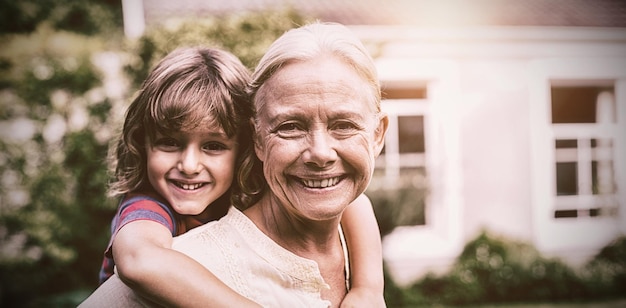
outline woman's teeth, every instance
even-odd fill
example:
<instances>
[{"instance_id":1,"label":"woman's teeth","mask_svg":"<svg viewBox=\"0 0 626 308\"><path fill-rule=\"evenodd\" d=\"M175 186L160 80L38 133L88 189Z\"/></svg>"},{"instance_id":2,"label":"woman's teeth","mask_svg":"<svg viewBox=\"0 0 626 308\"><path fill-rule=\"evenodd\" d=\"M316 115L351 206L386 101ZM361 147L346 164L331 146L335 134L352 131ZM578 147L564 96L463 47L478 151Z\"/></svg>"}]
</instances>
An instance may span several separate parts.
<instances>
[{"instance_id":1,"label":"woman's teeth","mask_svg":"<svg viewBox=\"0 0 626 308\"><path fill-rule=\"evenodd\" d=\"M325 179L321 180L311 180L303 179L302 182L303 182L305 186L312 188L324 188L334 186L339 182L339 178L338 177L334 177L334 178Z\"/></svg>"}]
</instances>

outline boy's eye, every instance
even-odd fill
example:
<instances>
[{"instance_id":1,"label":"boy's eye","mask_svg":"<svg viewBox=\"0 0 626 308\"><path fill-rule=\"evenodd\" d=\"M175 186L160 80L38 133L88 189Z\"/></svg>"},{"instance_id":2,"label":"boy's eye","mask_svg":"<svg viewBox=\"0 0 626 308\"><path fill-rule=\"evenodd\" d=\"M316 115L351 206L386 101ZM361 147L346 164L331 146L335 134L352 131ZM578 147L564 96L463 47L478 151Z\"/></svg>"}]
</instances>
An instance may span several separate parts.
<instances>
[{"instance_id":1,"label":"boy's eye","mask_svg":"<svg viewBox=\"0 0 626 308\"><path fill-rule=\"evenodd\" d=\"M167 137L163 137L156 140L155 139L154 146L159 149L167 151L168 150L174 150L178 148L180 144L179 143L176 139Z\"/></svg>"},{"instance_id":2,"label":"boy's eye","mask_svg":"<svg viewBox=\"0 0 626 308\"><path fill-rule=\"evenodd\" d=\"M206 144L205 144L203 148L208 151L212 151L212 152L216 151L220 151L227 150L228 148L226 145L220 142L210 142Z\"/></svg>"}]
</instances>

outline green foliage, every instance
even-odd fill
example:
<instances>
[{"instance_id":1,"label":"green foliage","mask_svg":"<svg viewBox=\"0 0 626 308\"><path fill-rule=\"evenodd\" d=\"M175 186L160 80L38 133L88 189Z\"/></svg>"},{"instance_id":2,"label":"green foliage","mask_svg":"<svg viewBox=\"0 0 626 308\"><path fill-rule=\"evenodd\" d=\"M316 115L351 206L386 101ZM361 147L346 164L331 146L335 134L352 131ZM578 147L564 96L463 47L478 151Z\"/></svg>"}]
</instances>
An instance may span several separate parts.
<instances>
[{"instance_id":1,"label":"green foliage","mask_svg":"<svg viewBox=\"0 0 626 308\"><path fill-rule=\"evenodd\" d=\"M121 27L121 8L119 1L107 0L25 0L16 1L12 0L0 0L0 34L7 33L30 33L43 23L49 23L56 29L69 31L82 34L89 35L107 31Z\"/></svg>"},{"instance_id":2,"label":"green foliage","mask_svg":"<svg viewBox=\"0 0 626 308\"><path fill-rule=\"evenodd\" d=\"M133 57L126 69L133 82L134 87L138 88L154 65L167 54L177 48L185 46L209 46L229 51L240 58L244 65L252 70L268 46L285 31L303 23L305 19L292 11L283 11L277 12L269 11L261 13L251 13L242 15L190 20L171 21L164 25L157 26L151 29L135 44L131 46Z\"/></svg>"},{"instance_id":3,"label":"green foliage","mask_svg":"<svg viewBox=\"0 0 626 308\"><path fill-rule=\"evenodd\" d=\"M425 199L428 193L422 174L408 174L401 177L392 188L388 188L383 185L379 187L375 183L384 183L384 177L380 177L373 179L371 184L366 193L372 202L373 207L380 230L381 236L387 235L397 227L401 226L424 225L426 221L425 214Z\"/></svg>"},{"instance_id":4,"label":"green foliage","mask_svg":"<svg viewBox=\"0 0 626 308\"><path fill-rule=\"evenodd\" d=\"M0 306L23 305L39 297L87 286L95 286L97 269L101 261L102 250L106 243L108 227L115 203L105 197L107 141L96 138L110 117L111 101L106 95L93 95L102 92L100 74L91 61L90 54L79 49L69 53L59 53L44 44L17 54L6 53L6 58L9 63L5 68L9 80L0 92L2 139L0 143L3 163L0 167L0 176L2 180L0 216ZM90 40L74 35L70 41L79 46Z\"/></svg>"},{"instance_id":5,"label":"green foliage","mask_svg":"<svg viewBox=\"0 0 626 308\"><path fill-rule=\"evenodd\" d=\"M68 59L60 59L43 54L42 57L35 59L31 70L26 71L20 82L15 87L16 94L26 103L28 107L32 108L38 112L30 115L40 119L44 119L48 117L51 112L51 93L58 89L62 89L74 95L80 95L95 87L99 82L99 77L94 71L90 62L86 55L80 55L77 57L68 57Z\"/></svg>"},{"instance_id":6,"label":"green foliage","mask_svg":"<svg viewBox=\"0 0 626 308\"><path fill-rule=\"evenodd\" d=\"M108 228L116 202L105 197L107 178L105 160L108 140L106 127L111 126L112 100L101 85L102 74L94 65L91 58L105 45L102 39L84 36L101 30L114 28L115 14L104 9L101 4L93 5L88 1L52 1L4 1L2 14L10 18L1 20L3 33L25 33L18 35L4 35L0 59L0 179L2 183L0 190L0 307L37 305L39 300L48 296L81 288L94 288L97 282L97 270L102 260L102 251L108 239ZM69 18L73 13L88 17L83 21Z\"/></svg>"},{"instance_id":7,"label":"green foliage","mask_svg":"<svg viewBox=\"0 0 626 308\"><path fill-rule=\"evenodd\" d=\"M546 259L540 256L536 250L527 244L496 238L483 233L475 240L467 244L459 259L458 265L453 269L452 278L460 280L474 292L460 292L459 297L454 300L460 303L472 303L489 302L490 303L547 300L553 301L566 300L574 300L584 295L582 282L571 269L558 260Z\"/></svg>"},{"instance_id":8,"label":"green foliage","mask_svg":"<svg viewBox=\"0 0 626 308\"><path fill-rule=\"evenodd\" d=\"M385 297L389 306L397 306L478 305L504 303L541 302L562 302L600 300L623 296L624 292L624 279L626 271L626 239L622 238L605 248L585 267L585 271L578 273L557 259L545 258L528 244L497 237L484 232L467 244L451 270L446 275L438 277L430 274L407 288L400 288L394 285L392 281L386 281Z\"/></svg>"},{"instance_id":9,"label":"green foliage","mask_svg":"<svg viewBox=\"0 0 626 308\"><path fill-rule=\"evenodd\" d=\"M25 33L34 31L38 24L47 18L50 13L52 0L30 0L22 1L0 0L0 33Z\"/></svg>"},{"instance_id":10,"label":"green foliage","mask_svg":"<svg viewBox=\"0 0 626 308\"><path fill-rule=\"evenodd\" d=\"M389 275L387 270L384 271L384 296L387 307L437 307L437 302L442 302L423 296L428 293L417 291L411 287L406 288L398 286Z\"/></svg>"},{"instance_id":11,"label":"green foliage","mask_svg":"<svg viewBox=\"0 0 626 308\"><path fill-rule=\"evenodd\" d=\"M612 297L626 294L626 237L620 237L608 246L604 247L592 261L587 264L583 270L583 276L590 294L599 297Z\"/></svg>"}]
</instances>

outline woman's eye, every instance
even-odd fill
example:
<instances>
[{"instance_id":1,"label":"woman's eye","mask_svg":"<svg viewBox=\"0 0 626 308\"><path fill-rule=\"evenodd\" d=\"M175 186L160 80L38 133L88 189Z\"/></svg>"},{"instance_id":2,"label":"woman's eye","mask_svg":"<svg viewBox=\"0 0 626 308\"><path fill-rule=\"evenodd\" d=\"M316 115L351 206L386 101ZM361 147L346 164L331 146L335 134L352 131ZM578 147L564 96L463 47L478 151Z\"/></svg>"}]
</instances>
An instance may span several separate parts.
<instances>
[{"instance_id":1,"label":"woman's eye","mask_svg":"<svg viewBox=\"0 0 626 308\"><path fill-rule=\"evenodd\" d=\"M287 123L279 126L277 130L280 131L284 132L293 131L298 129L298 126L294 123Z\"/></svg>"},{"instance_id":2,"label":"woman's eye","mask_svg":"<svg viewBox=\"0 0 626 308\"><path fill-rule=\"evenodd\" d=\"M347 132L357 130L359 129L359 126L352 122L346 121L344 122L339 122L335 123L332 127L333 130L341 132Z\"/></svg>"},{"instance_id":3,"label":"woman's eye","mask_svg":"<svg viewBox=\"0 0 626 308\"><path fill-rule=\"evenodd\" d=\"M277 129L275 130L277 134L286 137L296 137L303 133L304 129L297 123L284 123L277 127Z\"/></svg>"}]
</instances>

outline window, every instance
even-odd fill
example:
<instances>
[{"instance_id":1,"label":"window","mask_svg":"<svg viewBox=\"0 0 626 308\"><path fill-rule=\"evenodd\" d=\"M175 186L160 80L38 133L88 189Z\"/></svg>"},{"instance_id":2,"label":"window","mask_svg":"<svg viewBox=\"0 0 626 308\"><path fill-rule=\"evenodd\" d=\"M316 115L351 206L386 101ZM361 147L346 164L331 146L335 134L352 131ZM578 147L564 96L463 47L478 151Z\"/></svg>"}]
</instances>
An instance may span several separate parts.
<instances>
[{"instance_id":1,"label":"window","mask_svg":"<svg viewBox=\"0 0 626 308\"><path fill-rule=\"evenodd\" d=\"M402 192L411 195L409 200L415 200L408 207L400 209L403 213L408 213L397 224L402 225L425 225L426 179L427 174L426 167L426 143L425 124L428 112L427 89L422 82L390 82L382 83L382 107L389 117L389 126L384 148L376 163L376 176L383 178L381 182L388 186L394 186L386 188L401 188L410 190Z\"/></svg>"},{"instance_id":2,"label":"window","mask_svg":"<svg viewBox=\"0 0 626 308\"><path fill-rule=\"evenodd\" d=\"M383 82L382 89L382 107L389 117L389 126L384 149L377 161L376 166L381 169L389 183L396 183L401 177L420 176L426 176L425 163L426 152L425 131L425 120L427 116L428 102L426 98L427 91L425 86L417 82Z\"/></svg>"},{"instance_id":3,"label":"window","mask_svg":"<svg viewBox=\"0 0 626 308\"><path fill-rule=\"evenodd\" d=\"M623 63L610 58L584 58L580 59L543 59L533 61L530 91L530 128L531 132L533 241L536 247L544 253L560 254L577 252L579 258L584 259L586 253L593 253L623 233L626 220L626 157L626 137L622 132L626 131L626 75Z\"/></svg>"},{"instance_id":4,"label":"window","mask_svg":"<svg viewBox=\"0 0 626 308\"><path fill-rule=\"evenodd\" d=\"M393 204L403 203L406 207L399 211L401 219L394 230L383 238L383 255L390 272L397 281L408 279L426 268L416 265L415 260L445 260L451 262L462 248L462 212L460 155L458 137L458 121L457 116L458 104L466 102L458 96L458 66L454 61L405 57L376 59L383 95L381 104L383 109L389 116L389 124L383 153L377 158L375 174L368 189L372 191L385 191L396 200ZM404 187L401 195L394 187ZM415 247L428 247L428 249L415 249Z\"/></svg>"},{"instance_id":5,"label":"window","mask_svg":"<svg viewBox=\"0 0 626 308\"><path fill-rule=\"evenodd\" d=\"M608 216L615 216L619 205L615 194L617 190L615 179L614 164L614 147L616 132L613 128L616 124L614 90L613 85L560 85L557 81L551 88L551 122L554 133L555 163L555 182L556 202L554 212L554 219Z\"/></svg>"}]
</instances>

